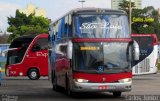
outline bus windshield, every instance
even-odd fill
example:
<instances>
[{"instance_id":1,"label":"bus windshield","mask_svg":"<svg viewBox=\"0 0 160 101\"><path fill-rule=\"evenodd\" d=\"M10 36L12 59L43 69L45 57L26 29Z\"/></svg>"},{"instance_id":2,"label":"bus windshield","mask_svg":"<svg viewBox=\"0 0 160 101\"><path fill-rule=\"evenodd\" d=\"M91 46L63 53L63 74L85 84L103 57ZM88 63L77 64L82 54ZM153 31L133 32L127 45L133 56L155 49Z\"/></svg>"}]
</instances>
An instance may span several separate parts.
<instances>
[{"instance_id":1,"label":"bus windshield","mask_svg":"<svg viewBox=\"0 0 160 101\"><path fill-rule=\"evenodd\" d=\"M146 58L146 57L152 53L153 49L154 38L151 36L139 36L141 37L135 36L136 37L132 36L132 39L136 41L139 45L140 51L140 57L139 61L141 61Z\"/></svg>"},{"instance_id":2,"label":"bus windshield","mask_svg":"<svg viewBox=\"0 0 160 101\"><path fill-rule=\"evenodd\" d=\"M74 43L74 54L73 58L74 70L79 71L90 72L94 72L111 73L115 73L124 72L124 70L130 70L130 63L129 56L127 50L128 52L128 43L116 42L112 42L108 43L106 42L102 42L100 43ZM103 43L103 46L102 44Z\"/></svg>"},{"instance_id":3,"label":"bus windshield","mask_svg":"<svg viewBox=\"0 0 160 101\"><path fill-rule=\"evenodd\" d=\"M104 15L78 15L74 17L75 31L75 37L82 38L128 38L130 37L128 23L128 19L126 15L106 15L102 14Z\"/></svg>"},{"instance_id":4,"label":"bus windshield","mask_svg":"<svg viewBox=\"0 0 160 101\"><path fill-rule=\"evenodd\" d=\"M10 48L12 49L13 47L13 50L9 50L7 56L7 65L18 63L20 63L21 62L28 47L31 42L32 42L33 38L20 38L15 40L11 43Z\"/></svg>"}]
</instances>

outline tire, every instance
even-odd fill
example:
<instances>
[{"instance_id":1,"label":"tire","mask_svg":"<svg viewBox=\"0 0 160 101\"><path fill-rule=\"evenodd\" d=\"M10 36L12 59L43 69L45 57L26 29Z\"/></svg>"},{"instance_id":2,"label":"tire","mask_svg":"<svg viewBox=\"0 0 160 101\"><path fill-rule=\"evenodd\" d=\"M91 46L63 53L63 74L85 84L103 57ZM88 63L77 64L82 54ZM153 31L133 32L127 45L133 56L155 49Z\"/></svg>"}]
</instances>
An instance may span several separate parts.
<instances>
[{"instance_id":1,"label":"tire","mask_svg":"<svg viewBox=\"0 0 160 101\"><path fill-rule=\"evenodd\" d=\"M116 97L120 97L122 93L120 92L113 92L113 96Z\"/></svg>"},{"instance_id":2,"label":"tire","mask_svg":"<svg viewBox=\"0 0 160 101\"><path fill-rule=\"evenodd\" d=\"M54 75L52 71L52 88L54 91L58 91L57 81L57 77L56 76L54 72Z\"/></svg>"},{"instance_id":3,"label":"tire","mask_svg":"<svg viewBox=\"0 0 160 101\"><path fill-rule=\"evenodd\" d=\"M40 77L39 73L37 69L30 69L28 72L28 76L30 80L38 80Z\"/></svg>"},{"instance_id":4,"label":"tire","mask_svg":"<svg viewBox=\"0 0 160 101\"><path fill-rule=\"evenodd\" d=\"M75 95L73 91L71 91L70 87L70 83L68 77L66 75L66 92L68 96L74 97Z\"/></svg>"}]
</instances>

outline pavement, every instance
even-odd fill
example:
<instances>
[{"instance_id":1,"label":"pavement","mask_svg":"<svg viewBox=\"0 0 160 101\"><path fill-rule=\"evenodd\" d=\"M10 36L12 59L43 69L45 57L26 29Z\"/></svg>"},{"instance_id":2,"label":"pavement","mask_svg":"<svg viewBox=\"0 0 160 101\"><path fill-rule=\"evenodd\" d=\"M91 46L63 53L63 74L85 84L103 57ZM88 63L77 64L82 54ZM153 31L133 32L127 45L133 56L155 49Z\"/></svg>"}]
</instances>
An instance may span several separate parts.
<instances>
[{"instance_id":1,"label":"pavement","mask_svg":"<svg viewBox=\"0 0 160 101\"><path fill-rule=\"evenodd\" d=\"M0 101L79 101L77 100L84 101L160 101L160 73L155 74L148 75L134 76L133 79L133 87L131 92L124 92L121 97L116 97L115 99L112 94L107 92L103 93L79 93L77 97L68 97L63 88L60 91L56 92L52 90L51 82L49 81L47 77L41 77L40 80L30 80L26 77L7 77L3 75L2 85L0 88Z\"/></svg>"}]
</instances>

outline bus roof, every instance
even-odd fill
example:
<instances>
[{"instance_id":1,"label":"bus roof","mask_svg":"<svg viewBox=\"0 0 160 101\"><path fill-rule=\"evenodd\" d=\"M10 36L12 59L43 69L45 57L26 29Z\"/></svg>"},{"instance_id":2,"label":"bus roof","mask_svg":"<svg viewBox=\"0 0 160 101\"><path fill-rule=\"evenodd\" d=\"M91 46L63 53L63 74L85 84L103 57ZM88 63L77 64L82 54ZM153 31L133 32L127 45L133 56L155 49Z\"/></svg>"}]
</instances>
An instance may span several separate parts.
<instances>
[{"instance_id":1,"label":"bus roof","mask_svg":"<svg viewBox=\"0 0 160 101\"><path fill-rule=\"evenodd\" d=\"M13 40L15 41L15 40L17 41L20 40L18 41L29 38L33 39L37 36L40 36L45 37L46 36L47 38L48 34L31 34L27 35L24 35L19 37Z\"/></svg>"},{"instance_id":2,"label":"bus roof","mask_svg":"<svg viewBox=\"0 0 160 101\"><path fill-rule=\"evenodd\" d=\"M131 34L132 39L134 37L153 37L154 39L154 45L157 45L158 43L158 38L156 34Z\"/></svg>"},{"instance_id":3,"label":"bus roof","mask_svg":"<svg viewBox=\"0 0 160 101\"><path fill-rule=\"evenodd\" d=\"M51 25L62 18L63 17L70 14L91 14L95 13L100 14L127 14L125 11L121 10L112 9L100 8L90 7L86 7L88 8L77 8L70 11L62 16L58 19L52 22L51 22L50 26Z\"/></svg>"},{"instance_id":4,"label":"bus roof","mask_svg":"<svg viewBox=\"0 0 160 101\"><path fill-rule=\"evenodd\" d=\"M103 14L104 13L110 13L115 14L113 13L120 14L126 14L126 12L122 10L109 9L101 8L78 8L73 10L70 12L77 13L87 13L85 12L90 13L94 12L101 13Z\"/></svg>"},{"instance_id":5,"label":"bus roof","mask_svg":"<svg viewBox=\"0 0 160 101\"><path fill-rule=\"evenodd\" d=\"M33 38L37 36L37 34L32 34L28 35L24 35L17 38L15 39L27 38Z\"/></svg>"}]
</instances>

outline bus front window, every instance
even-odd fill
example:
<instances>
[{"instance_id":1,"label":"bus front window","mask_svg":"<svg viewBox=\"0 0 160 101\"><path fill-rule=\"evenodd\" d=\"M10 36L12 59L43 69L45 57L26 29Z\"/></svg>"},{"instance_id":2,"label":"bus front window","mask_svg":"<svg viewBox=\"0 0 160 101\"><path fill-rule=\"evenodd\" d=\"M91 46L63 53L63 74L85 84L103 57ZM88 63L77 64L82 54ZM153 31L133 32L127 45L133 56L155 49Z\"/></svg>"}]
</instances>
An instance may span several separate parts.
<instances>
[{"instance_id":1,"label":"bus front window","mask_svg":"<svg viewBox=\"0 0 160 101\"><path fill-rule=\"evenodd\" d=\"M78 15L73 19L75 19L74 21L75 37L82 38L126 38L130 37L129 33L128 20L126 15Z\"/></svg>"},{"instance_id":2,"label":"bus front window","mask_svg":"<svg viewBox=\"0 0 160 101\"><path fill-rule=\"evenodd\" d=\"M103 45L100 43L75 43L74 46L74 64L74 70L78 71L91 72L111 73L117 73L126 71L130 71L130 60L128 59L129 57L127 53L128 49L128 43L113 42L109 43L104 42Z\"/></svg>"},{"instance_id":3,"label":"bus front window","mask_svg":"<svg viewBox=\"0 0 160 101\"><path fill-rule=\"evenodd\" d=\"M13 50L9 50L7 54L7 65L16 64L16 63L20 63L22 60L29 45L33 39L34 38L24 38L26 39L22 38L21 38L14 40L11 44L9 48L12 49L13 47Z\"/></svg>"}]
</instances>

